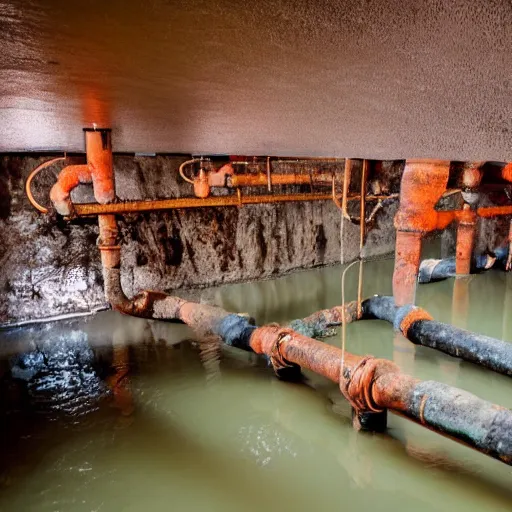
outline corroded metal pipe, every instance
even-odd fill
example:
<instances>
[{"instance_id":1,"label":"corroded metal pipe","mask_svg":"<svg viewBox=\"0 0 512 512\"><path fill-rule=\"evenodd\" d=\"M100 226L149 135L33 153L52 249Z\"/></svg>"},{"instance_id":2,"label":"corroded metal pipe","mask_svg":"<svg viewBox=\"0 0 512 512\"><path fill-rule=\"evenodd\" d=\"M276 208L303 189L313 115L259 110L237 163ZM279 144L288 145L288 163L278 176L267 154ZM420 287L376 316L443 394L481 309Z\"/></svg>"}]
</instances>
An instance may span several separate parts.
<instances>
[{"instance_id":1,"label":"corroded metal pipe","mask_svg":"<svg viewBox=\"0 0 512 512\"><path fill-rule=\"evenodd\" d=\"M419 268L418 283L423 284L443 280L457 275L456 266L457 262L455 257L439 259L426 259L421 262ZM482 254L475 257L470 271L474 273L490 269L497 260L498 259L490 254Z\"/></svg>"},{"instance_id":2,"label":"corroded metal pipe","mask_svg":"<svg viewBox=\"0 0 512 512\"><path fill-rule=\"evenodd\" d=\"M234 314L223 317L215 316L217 323L211 324L211 330L222 338L227 344L268 356L276 370L293 365L309 369L339 384L342 392L359 414L366 413L378 414L387 410L403 415L439 433L447 435L508 464L512 464L512 411L496 406L462 390L433 381L420 381L402 373L393 362L368 356L360 356L344 352L344 367L341 366L342 352L339 348L316 341L288 329L277 326L266 326L257 328L248 324L247 320ZM196 313L200 319L210 315L205 311L210 307L196 304L188 307L200 309L203 313Z\"/></svg>"},{"instance_id":3,"label":"corroded metal pipe","mask_svg":"<svg viewBox=\"0 0 512 512\"><path fill-rule=\"evenodd\" d=\"M409 305L399 307L394 304L393 297L375 296L363 302L363 319L371 319L375 318L385 320L393 324L394 328L415 344L433 348L455 357L480 365L502 374L512 376L512 344L507 342L467 331L432 319L430 315L420 308Z\"/></svg>"},{"instance_id":4,"label":"corroded metal pipe","mask_svg":"<svg viewBox=\"0 0 512 512\"><path fill-rule=\"evenodd\" d=\"M209 197L204 199L196 198L182 198L155 200L118 202L102 205L93 203L79 204L74 204L74 212L79 216L91 216L107 214L120 214L125 213L189 208L212 207L237 206L251 204L264 204L301 201L314 201L331 200L331 194L311 193L302 193L304 194L248 195L239 198L234 195L227 196Z\"/></svg>"},{"instance_id":5,"label":"corroded metal pipe","mask_svg":"<svg viewBox=\"0 0 512 512\"><path fill-rule=\"evenodd\" d=\"M232 174L227 180L227 187L268 186L269 182L267 174L260 173L258 174ZM270 174L270 185L288 185L311 184L311 178L309 174L293 173L295 174ZM331 176L329 173L324 175L314 175L316 181L330 182Z\"/></svg>"},{"instance_id":6,"label":"corroded metal pipe","mask_svg":"<svg viewBox=\"0 0 512 512\"><path fill-rule=\"evenodd\" d=\"M345 367L341 368L342 354L339 348L324 344L295 332L290 329L272 325L258 328L250 324L246 317L230 313L220 308L191 302L159 292L145 291L129 300L122 290L120 278L120 250L116 223L114 216L100 216L100 237L99 242L104 273L106 297L116 309L128 314L150 318L182 321L203 335L218 335L226 344L267 356L278 376L282 378L296 377L301 367L307 368L339 384L342 392L356 410L358 419L369 413L379 414L386 409L402 414L440 433L451 436L471 446L508 464L512 464L512 412L493 405L463 391L435 382L422 382L401 373L397 366L389 361L368 356L362 357L346 352L343 357Z\"/></svg>"},{"instance_id":7,"label":"corroded metal pipe","mask_svg":"<svg viewBox=\"0 0 512 512\"><path fill-rule=\"evenodd\" d=\"M456 254L456 271L457 275L469 275L471 271L472 256L476 231L476 215L467 215L467 212L472 211L476 209L479 198L478 188L481 182L482 174L481 166L484 162L467 162L464 167L461 178L462 196L465 202L463 208L465 214L464 218L459 221L457 231Z\"/></svg>"},{"instance_id":8,"label":"corroded metal pipe","mask_svg":"<svg viewBox=\"0 0 512 512\"><path fill-rule=\"evenodd\" d=\"M50 191L50 198L59 214L67 216L73 214L73 205L70 198L71 191L81 183L93 183L94 196L98 203L104 204L114 200L115 196L112 149L110 129L85 129L85 139L87 164L81 165L71 165L64 168L60 173L57 181Z\"/></svg>"},{"instance_id":9,"label":"corroded metal pipe","mask_svg":"<svg viewBox=\"0 0 512 512\"><path fill-rule=\"evenodd\" d=\"M416 282L421 252L421 241L424 234L438 228L438 213L435 209L436 204L446 190L449 174L449 162L438 160L407 160L401 182L400 201L399 209L395 218L395 226L397 230L397 238L395 256L395 269L393 277L393 294L398 305L414 302Z\"/></svg>"}]
</instances>

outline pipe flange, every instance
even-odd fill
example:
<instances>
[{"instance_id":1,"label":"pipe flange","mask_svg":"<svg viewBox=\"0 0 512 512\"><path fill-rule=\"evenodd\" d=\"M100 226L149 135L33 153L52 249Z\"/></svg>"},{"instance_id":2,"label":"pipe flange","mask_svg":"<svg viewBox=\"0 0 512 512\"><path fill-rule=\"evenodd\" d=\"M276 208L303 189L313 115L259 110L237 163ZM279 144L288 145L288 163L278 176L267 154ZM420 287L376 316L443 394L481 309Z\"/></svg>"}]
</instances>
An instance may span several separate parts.
<instances>
[{"instance_id":1,"label":"pipe flange","mask_svg":"<svg viewBox=\"0 0 512 512\"><path fill-rule=\"evenodd\" d=\"M399 308L396 314L394 324L394 330L401 332L404 337L408 338L408 332L413 323L422 320L433 320L433 318L428 312L421 308L417 307L413 305L406 305Z\"/></svg>"}]
</instances>

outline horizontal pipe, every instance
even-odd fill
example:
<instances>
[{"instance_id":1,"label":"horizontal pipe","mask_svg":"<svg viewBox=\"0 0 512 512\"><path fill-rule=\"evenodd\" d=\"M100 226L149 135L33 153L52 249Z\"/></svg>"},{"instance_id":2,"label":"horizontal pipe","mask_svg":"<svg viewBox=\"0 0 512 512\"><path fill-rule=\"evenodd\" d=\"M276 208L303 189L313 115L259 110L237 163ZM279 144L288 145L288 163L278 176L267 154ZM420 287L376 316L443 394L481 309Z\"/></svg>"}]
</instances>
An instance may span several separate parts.
<instances>
[{"instance_id":1,"label":"horizontal pipe","mask_svg":"<svg viewBox=\"0 0 512 512\"><path fill-rule=\"evenodd\" d=\"M447 354L485 367L501 374L512 376L512 344L508 342L475 333L433 320L422 310L411 305L399 307L395 305L393 297L375 296L363 302L363 319L381 319L389 322L408 339L415 344L439 350Z\"/></svg>"},{"instance_id":2,"label":"horizontal pipe","mask_svg":"<svg viewBox=\"0 0 512 512\"><path fill-rule=\"evenodd\" d=\"M94 203L74 204L74 211L79 216L88 216L108 214L118 214L159 210L211 207L236 206L251 204L265 204L286 202L307 201L316 201L331 200L331 194L309 193L302 194L260 195L247 195L240 198L236 196L226 196L210 197L202 199L198 198L182 198L155 200L137 201L129 201L102 205Z\"/></svg>"},{"instance_id":3,"label":"horizontal pipe","mask_svg":"<svg viewBox=\"0 0 512 512\"><path fill-rule=\"evenodd\" d=\"M512 464L512 411L495 406L463 391L435 382L422 382L401 373L397 366L390 361L344 353L339 348L322 343L285 328L273 325L258 328L252 325L246 317L230 313L218 307L191 302L159 292L145 291L129 300L123 292L120 279L120 247L118 243L118 231L114 215L101 215L99 219L100 232L99 243L101 252L106 298L114 307L122 312L147 318L182 321L199 333L219 336L225 344L267 356L278 376L290 378L300 372L300 367L307 368L339 384L343 394L355 408L357 415L362 418L368 413L389 409L404 415L441 434L448 435L508 464ZM339 315L339 311L323 318L330 320Z\"/></svg>"},{"instance_id":4,"label":"horizontal pipe","mask_svg":"<svg viewBox=\"0 0 512 512\"><path fill-rule=\"evenodd\" d=\"M507 215L512 215L512 204L507 206L497 206L481 207L477 209L477 215L482 218L486 218Z\"/></svg>"},{"instance_id":5,"label":"horizontal pipe","mask_svg":"<svg viewBox=\"0 0 512 512\"><path fill-rule=\"evenodd\" d=\"M418 283L423 284L443 280L457 275L456 266L456 257L449 257L451 258L437 259L425 259L420 264L418 278ZM489 254L482 254L476 256L470 269L471 273L476 273L491 268L497 259L496 257Z\"/></svg>"},{"instance_id":6,"label":"horizontal pipe","mask_svg":"<svg viewBox=\"0 0 512 512\"><path fill-rule=\"evenodd\" d=\"M297 365L315 372L340 385L341 391L351 404L359 407L358 412L380 412L387 409L404 416L438 433L449 436L505 463L512 464L512 411L495 405L462 390L434 381L421 381L402 373L393 362L368 356L355 355L348 352L342 353L341 349L309 338L289 329L273 325L258 328L250 325L246 319L236 315L222 316L221 310L215 308L209 313L211 306L187 303L179 309L181 319L193 327L195 323L189 323L192 318L184 318L180 311L196 309L196 318L203 322L202 329L206 328L203 319L210 318L209 328L227 344L268 356L276 369L286 365Z\"/></svg>"},{"instance_id":7,"label":"horizontal pipe","mask_svg":"<svg viewBox=\"0 0 512 512\"><path fill-rule=\"evenodd\" d=\"M119 214L160 210L180 209L210 207L223 207L256 204L266 204L288 202L302 202L332 200L332 194L316 193L302 193L304 194L248 195L240 197L236 196L224 196L210 197L202 199L193 197L157 200L129 201L102 205L95 203L73 203L74 213L78 216L91 216L107 214ZM391 198L395 196L381 195L369 195L367 201ZM360 201L360 195L348 196L348 201Z\"/></svg>"},{"instance_id":8,"label":"horizontal pipe","mask_svg":"<svg viewBox=\"0 0 512 512\"><path fill-rule=\"evenodd\" d=\"M234 174L227 179L228 186L235 187L258 186L268 186L268 179L267 175L261 173L259 174ZM271 185L288 185L309 184L313 181L309 174L270 174L270 181ZM332 175L329 175L326 181L330 181Z\"/></svg>"}]
</instances>

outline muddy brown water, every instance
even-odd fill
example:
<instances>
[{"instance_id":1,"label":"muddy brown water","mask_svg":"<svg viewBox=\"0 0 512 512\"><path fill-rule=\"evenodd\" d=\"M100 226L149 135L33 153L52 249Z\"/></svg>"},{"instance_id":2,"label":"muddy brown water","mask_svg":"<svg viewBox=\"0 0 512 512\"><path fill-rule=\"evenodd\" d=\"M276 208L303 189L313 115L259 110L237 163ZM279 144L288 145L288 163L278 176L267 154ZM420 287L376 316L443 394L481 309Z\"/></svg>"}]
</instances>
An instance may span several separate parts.
<instances>
[{"instance_id":1,"label":"muddy brown water","mask_svg":"<svg viewBox=\"0 0 512 512\"><path fill-rule=\"evenodd\" d=\"M0 332L0 403L1 407L0 510L11 511L323 510L503 511L512 509L512 468L391 414L387 434L358 434L351 428L349 408L334 384L308 372L305 384L290 384L277 381L267 366L253 355L228 348L203 350L191 341L195 336L186 326L144 321L107 312L89 318ZM395 360L404 371L422 379L435 379L466 390L500 405L512 407L511 379L395 337L389 324L377 320L347 325L347 350L360 354L368 353ZM212 301L232 311L249 312L261 323L273 321L283 323L340 302L340 266L295 273L275 280L226 286L205 292ZM512 276L496 271L470 278L466 314L460 304L452 309L454 279L419 287L417 301L437 319L505 340L512 340L512 323L507 314L512 302ZM364 295L390 293L392 260L365 263ZM357 266L347 274L347 298L356 298ZM339 334L324 341L340 345Z\"/></svg>"}]
</instances>

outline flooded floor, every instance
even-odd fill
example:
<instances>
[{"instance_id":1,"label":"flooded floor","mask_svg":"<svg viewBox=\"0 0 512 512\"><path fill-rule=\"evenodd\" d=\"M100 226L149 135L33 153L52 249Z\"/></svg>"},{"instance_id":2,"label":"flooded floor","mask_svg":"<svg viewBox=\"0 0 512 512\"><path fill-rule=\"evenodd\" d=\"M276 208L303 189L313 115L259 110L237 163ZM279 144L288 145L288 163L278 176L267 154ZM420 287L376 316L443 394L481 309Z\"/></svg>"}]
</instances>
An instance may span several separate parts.
<instances>
[{"instance_id":1,"label":"flooded floor","mask_svg":"<svg viewBox=\"0 0 512 512\"><path fill-rule=\"evenodd\" d=\"M0 427L0 511L80 511L203 510L207 511L276 510L334 510L495 511L512 509L512 468L391 414L387 434L357 434L351 427L350 410L335 385L309 372L305 384L282 383L256 356L229 348L205 350L192 341L194 333L183 325L145 321L108 312L93 317L0 333ZM512 407L512 380L427 348L417 347L394 334L389 323L370 320L347 325L347 351L394 359L404 371L422 379L434 379L456 386L503 406ZM340 267L332 267L297 273L270 281L226 286L204 292L206 298L229 310L251 313L259 324L273 321L283 323L340 303ZM507 314L512 304L512 275L492 270L465 283L469 298L451 307L455 280L420 286L416 301L437 319L505 340L512 340L512 322ZM391 293L392 260L365 263L364 295ZM347 274L346 291L349 301L357 297L357 265ZM324 341L340 345L339 334Z\"/></svg>"}]
</instances>

